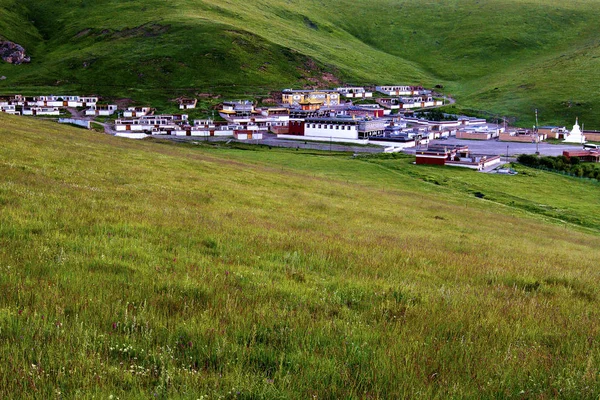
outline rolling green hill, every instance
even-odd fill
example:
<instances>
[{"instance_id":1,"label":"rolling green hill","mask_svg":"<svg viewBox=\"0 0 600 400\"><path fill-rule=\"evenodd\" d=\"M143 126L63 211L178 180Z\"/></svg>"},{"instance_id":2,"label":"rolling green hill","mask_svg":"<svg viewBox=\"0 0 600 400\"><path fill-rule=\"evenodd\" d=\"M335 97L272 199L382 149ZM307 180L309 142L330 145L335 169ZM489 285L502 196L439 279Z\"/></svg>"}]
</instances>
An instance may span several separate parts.
<instances>
[{"instance_id":1,"label":"rolling green hill","mask_svg":"<svg viewBox=\"0 0 600 400\"><path fill-rule=\"evenodd\" d=\"M521 167L517 176L488 175L466 170L413 165L411 156L354 157L342 153L310 152L241 145L172 144L153 140L133 141L32 119L0 115L0 365L0 398L8 398L362 398L583 398L596 399L600 393L600 221L599 184Z\"/></svg>"},{"instance_id":2,"label":"rolling green hill","mask_svg":"<svg viewBox=\"0 0 600 400\"><path fill-rule=\"evenodd\" d=\"M0 90L66 90L94 92L109 96L132 97L138 100L164 102L175 94L205 92L237 96L259 94L289 86L313 85L332 86L330 72L342 82L361 84L388 83L411 83L429 86L444 85L446 92L455 96L463 108L517 116L522 123L531 123L534 108L539 108L543 123L569 124L576 115L587 122L586 126L600 128L600 42L597 25L600 9L596 0L569 2L533 0L459 1L420 2L397 0L349 1L318 1L260 0L249 4L243 1L183 0L169 1L64 0L32 1L1 0L0 34L25 45L33 56L33 64L19 67L0 65L0 73L8 78L0 83Z\"/></svg>"}]
</instances>

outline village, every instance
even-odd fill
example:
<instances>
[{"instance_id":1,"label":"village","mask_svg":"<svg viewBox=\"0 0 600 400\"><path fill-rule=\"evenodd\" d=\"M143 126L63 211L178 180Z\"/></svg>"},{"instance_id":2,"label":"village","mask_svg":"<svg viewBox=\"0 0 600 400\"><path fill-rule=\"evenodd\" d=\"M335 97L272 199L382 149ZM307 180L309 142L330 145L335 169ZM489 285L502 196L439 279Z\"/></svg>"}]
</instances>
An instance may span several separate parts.
<instances>
[{"instance_id":1,"label":"village","mask_svg":"<svg viewBox=\"0 0 600 400\"><path fill-rule=\"evenodd\" d=\"M514 143L512 153L534 152L539 155L541 145L569 158L575 156L585 161L600 162L600 153L596 145L585 142L600 142L600 131L582 131L577 120L572 130L556 126L534 126L532 130L508 127L505 123L489 123L487 119L439 113L443 118L426 118L432 114L427 111L449 104L454 104L454 100L419 86L396 85L369 87L340 87L329 90L307 89L283 89L277 106L257 107L254 101L246 100L223 101L218 110L220 118L190 120L187 112L199 106L196 98L180 98L177 103L182 114L159 114L150 106L127 107L121 110L116 104L103 103L98 96L51 95L35 96L0 96L0 111L7 114L56 118L61 122L89 128L95 117L105 117L109 122L103 124L106 132L123 138L140 139L147 137L223 139L276 145L280 143L317 144L329 143L330 149L332 144L376 147L385 152L406 152L416 155L416 164L452 165L487 171L501 163L503 154L508 159L508 144L505 155L502 143ZM555 144L545 144L547 140L571 145L563 149ZM477 150L469 149L469 145L476 142L487 142L488 146L473 146Z\"/></svg>"}]
</instances>

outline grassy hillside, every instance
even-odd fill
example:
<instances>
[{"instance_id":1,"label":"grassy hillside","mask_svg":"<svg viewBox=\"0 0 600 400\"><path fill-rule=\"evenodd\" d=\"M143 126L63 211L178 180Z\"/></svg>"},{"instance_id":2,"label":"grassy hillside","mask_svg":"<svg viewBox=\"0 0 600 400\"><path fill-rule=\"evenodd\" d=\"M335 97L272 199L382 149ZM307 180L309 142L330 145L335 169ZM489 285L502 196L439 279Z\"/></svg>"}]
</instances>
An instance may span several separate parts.
<instances>
[{"instance_id":1,"label":"grassy hillside","mask_svg":"<svg viewBox=\"0 0 600 400\"><path fill-rule=\"evenodd\" d=\"M529 169L514 177L412 165L410 158L353 158L345 154L308 152L239 146L176 145L152 141L135 142L38 121L0 115L0 356L0 398L96 397L141 398L351 398L597 398L600 393L599 221L598 185Z\"/></svg>"},{"instance_id":2,"label":"grassy hillside","mask_svg":"<svg viewBox=\"0 0 600 400\"><path fill-rule=\"evenodd\" d=\"M538 108L544 124L556 123L567 124L578 115L590 127L600 128L597 110L600 104L599 47L597 24L600 11L595 0L585 0L576 2L505 0L490 2L448 0L428 3L396 0L352 1L308 1L259 0L250 5L239 0L225 2L209 0L145 1L38 1L24 0L12 14L18 14L17 21L29 30L33 23L34 31L24 40L18 29L7 30L6 36L28 43L35 62L18 68L1 64L0 73L9 78L0 83L0 90L54 90L84 90L147 101L153 99L162 104L175 94L200 92L223 93L231 96L266 92L288 86L312 85L333 86L327 71L348 83L410 83L431 86L440 84L458 99L462 108L518 116L522 125L531 123L534 109ZM5 0L0 25L13 20L6 15L14 1Z\"/></svg>"},{"instance_id":3,"label":"grassy hillside","mask_svg":"<svg viewBox=\"0 0 600 400\"><path fill-rule=\"evenodd\" d=\"M0 41L5 39L14 41L28 47L35 46L41 39L35 26L26 18L28 10L22 1L12 0L0 0Z\"/></svg>"}]
</instances>

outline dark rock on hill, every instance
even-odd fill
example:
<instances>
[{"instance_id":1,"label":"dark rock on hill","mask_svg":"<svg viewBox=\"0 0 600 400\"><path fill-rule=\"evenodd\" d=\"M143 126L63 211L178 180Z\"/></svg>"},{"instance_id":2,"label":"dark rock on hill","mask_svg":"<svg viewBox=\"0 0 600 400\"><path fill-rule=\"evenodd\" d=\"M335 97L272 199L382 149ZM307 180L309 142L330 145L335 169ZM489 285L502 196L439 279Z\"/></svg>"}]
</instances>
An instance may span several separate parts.
<instances>
[{"instance_id":1,"label":"dark rock on hill","mask_svg":"<svg viewBox=\"0 0 600 400\"><path fill-rule=\"evenodd\" d=\"M29 63L31 58L27 56L25 50L21 45L8 41L0 41L0 57L5 61L12 64L16 64Z\"/></svg>"}]
</instances>

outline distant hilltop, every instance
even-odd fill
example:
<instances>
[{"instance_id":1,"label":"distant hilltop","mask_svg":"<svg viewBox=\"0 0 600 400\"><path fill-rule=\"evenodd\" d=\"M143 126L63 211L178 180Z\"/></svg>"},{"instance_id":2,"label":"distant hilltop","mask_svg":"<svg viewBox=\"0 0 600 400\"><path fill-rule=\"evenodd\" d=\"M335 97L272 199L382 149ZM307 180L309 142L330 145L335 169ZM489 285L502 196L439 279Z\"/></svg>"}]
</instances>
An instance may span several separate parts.
<instances>
[{"instance_id":1,"label":"distant hilltop","mask_svg":"<svg viewBox=\"0 0 600 400\"><path fill-rule=\"evenodd\" d=\"M32 57L32 62L22 68L0 62L1 92L39 93L38 88L59 87L53 92L96 93L104 97L129 98L142 102L161 96L166 100L201 93L226 96L259 95L268 96L271 91L286 87L368 86L381 82L409 82L421 86L435 88L457 100L457 111L488 116L516 115L520 126L533 126L533 110L539 109L543 124L557 124L580 116L592 127L600 127L600 92L592 84L600 80L597 22L600 18L600 8L595 0L572 2L551 2L516 0L441 2L400 2L396 0L374 0L367 2L348 0L304 0L300 2L262 1L259 7L249 7L245 1L181 0L154 3L149 7L145 1L108 2L5 0L0 18L0 31L5 39L16 45L7 56L8 62L25 63Z\"/></svg>"}]
</instances>

